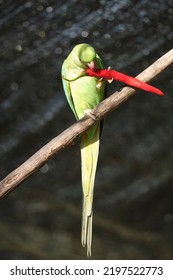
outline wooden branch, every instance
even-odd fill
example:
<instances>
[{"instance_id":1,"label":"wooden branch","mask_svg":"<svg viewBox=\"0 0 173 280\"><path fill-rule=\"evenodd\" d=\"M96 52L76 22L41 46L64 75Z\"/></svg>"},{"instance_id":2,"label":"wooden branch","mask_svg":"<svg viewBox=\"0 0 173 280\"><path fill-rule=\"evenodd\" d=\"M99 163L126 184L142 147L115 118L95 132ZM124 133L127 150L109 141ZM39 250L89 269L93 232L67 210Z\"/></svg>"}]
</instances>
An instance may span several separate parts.
<instances>
[{"instance_id":1,"label":"wooden branch","mask_svg":"<svg viewBox=\"0 0 173 280\"><path fill-rule=\"evenodd\" d=\"M26 161L16 169L12 172L0 182L0 198L16 188L21 183L48 161L51 158L71 144L79 135L85 131L94 124L94 120L87 116L86 116L74 124L52 140L44 146ZM98 120L102 119L108 114L117 108L121 104L132 96L136 90L128 87L124 87L120 92L116 92L102 102L94 109L94 113ZM160 73L173 62L173 48L136 77L142 81L148 82L153 78Z\"/></svg>"}]
</instances>

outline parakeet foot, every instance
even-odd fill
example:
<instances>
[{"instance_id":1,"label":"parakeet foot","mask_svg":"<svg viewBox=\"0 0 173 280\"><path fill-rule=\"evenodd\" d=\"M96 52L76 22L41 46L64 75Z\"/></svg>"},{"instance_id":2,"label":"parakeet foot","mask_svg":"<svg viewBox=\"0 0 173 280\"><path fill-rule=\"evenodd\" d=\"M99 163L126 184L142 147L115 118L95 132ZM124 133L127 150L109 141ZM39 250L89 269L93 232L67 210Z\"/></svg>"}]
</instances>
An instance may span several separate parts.
<instances>
[{"instance_id":1,"label":"parakeet foot","mask_svg":"<svg viewBox=\"0 0 173 280\"><path fill-rule=\"evenodd\" d=\"M111 83L112 83L114 79L112 78L113 79L109 79L108 82ZM108 70L111 70L111 66L110 67L109 65Z\"/></svg>"},{"instance_id":2,"label":"parakeet foot","mask_svg":"<svg viewBox=\"0 0 173 280\"><path fill-rule=\"evenodd\" d=\"M103 79L104 78L100 78L96 86L99 90L102 86L103 80Z\"/></svg>"},{"instance_id":3,"label":"parakeet foot","mask_svg":"<svg viewBox=\"0 0 173 280\"><path fill-rule=\"evenodd\" d=\"M96 120L94 121L98 120L97 116L95 115L92 109L87 109L84 111L85 115L86 115L90 117L94 120Z\"/></svg>"}]
</instances>

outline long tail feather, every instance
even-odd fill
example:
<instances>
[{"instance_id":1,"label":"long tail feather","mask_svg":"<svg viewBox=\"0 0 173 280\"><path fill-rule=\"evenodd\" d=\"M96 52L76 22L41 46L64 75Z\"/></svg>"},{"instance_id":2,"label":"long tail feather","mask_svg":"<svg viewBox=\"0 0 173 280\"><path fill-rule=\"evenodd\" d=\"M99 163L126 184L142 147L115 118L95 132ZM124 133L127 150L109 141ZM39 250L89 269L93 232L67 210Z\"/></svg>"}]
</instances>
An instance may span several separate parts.
<instances>
[{"instance_id":1,"label":"long tail feather","mask_svg":"<svg viewBox=\"0 0 173 280\"><path fill-rule=\"evenodd\" d=\"M88 131L84 134L82 135L81 150L82 173L83 200L83 209L82 220L81 241L82 245L87 248L87 254L89 258L91 256L92 234L92 225L93 213L92 209L93 201L94 188L95 176L98 158L99 148L100 126L100 124L98 123Z\"/></svg>"}]
</instances>

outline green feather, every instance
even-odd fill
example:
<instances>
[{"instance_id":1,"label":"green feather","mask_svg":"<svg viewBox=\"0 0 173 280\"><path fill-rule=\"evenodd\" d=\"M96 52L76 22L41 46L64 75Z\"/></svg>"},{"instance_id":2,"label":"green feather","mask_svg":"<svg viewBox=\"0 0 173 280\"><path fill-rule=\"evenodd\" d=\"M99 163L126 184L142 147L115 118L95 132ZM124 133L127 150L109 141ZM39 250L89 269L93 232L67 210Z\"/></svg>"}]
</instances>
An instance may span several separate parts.
<instances>
[{"instance_id":1,"label":"green feather","mask_svg":"<svg viewBox=\"0 0 173 280\"><path fill-rule=\"evenodd\" d=\"M105 97L105 82L96 77L83 76L82 73L94 60L94 64L97 69L103 69L103 62L92 46L88 44L78 44L72 51L64 62L62 68L62 77L63 85L67 100L77 120L81 119L85 114L85 110L90 109L94 109ZM94 185L98 154L99 152L100 123L100 122L98 122L85 132L82 136L81 148L82 176L83 198L83 211L82 234L82 238L81 238L83 246L87 246L87 253L89 257L91 254L92 226L92 209Z\"/></svg>"}]
</instances>

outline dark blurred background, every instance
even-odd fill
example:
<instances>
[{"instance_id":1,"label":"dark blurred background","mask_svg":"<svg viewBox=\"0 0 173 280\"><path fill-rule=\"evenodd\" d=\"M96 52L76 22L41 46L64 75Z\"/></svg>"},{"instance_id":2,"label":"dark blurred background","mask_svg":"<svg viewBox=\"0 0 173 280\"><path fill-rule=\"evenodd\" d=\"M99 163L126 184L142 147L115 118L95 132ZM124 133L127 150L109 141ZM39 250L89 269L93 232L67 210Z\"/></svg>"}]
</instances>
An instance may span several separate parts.
<instances>
[{"instance_id":1,"label":"dark blurred background","mask_svg":"<svg viewBox=\"0 0 173 280\"><path fill-rule=\"evenodd\" d=\"M119 71L135 76L172 48L173 36L172 24L173 20L173 0L138 0L86 1L80 0L46 1L0 0L0 153L0 178L2 179L10 172L21 164L40 148L76 121L67 104L61 82L61 65L68 54L77 43L86 42L92 44L103 59L107 68L109 66ZM165 96L161 97L146 92L138 91L134 96L106 118L102 135L101 146L95 186L93 236L92 259L173 259L173 253L173 119L172 115L173 103L173 86L172 65L156 78L151 83L165 92ZM80 140L56 156L30 177L16 190L0 200L0 259L86 259L86 253L80 243L81 207ZM123 85L115 82L108 86L108 95L122 88Z\"/></svg>"}]
</instances>

